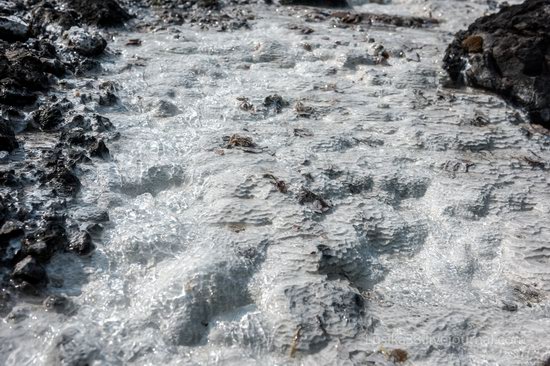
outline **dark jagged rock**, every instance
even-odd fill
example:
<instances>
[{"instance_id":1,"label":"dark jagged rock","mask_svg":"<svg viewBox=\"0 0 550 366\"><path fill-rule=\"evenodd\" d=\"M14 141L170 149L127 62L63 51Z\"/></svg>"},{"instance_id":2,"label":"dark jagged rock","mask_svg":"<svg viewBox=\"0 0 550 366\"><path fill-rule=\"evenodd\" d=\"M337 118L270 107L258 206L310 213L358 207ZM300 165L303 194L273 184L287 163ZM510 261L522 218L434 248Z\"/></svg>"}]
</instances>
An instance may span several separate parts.
<instances>
[{"instance_id":1,"label":"dark jagged rock","mask_svg":"<svg viewBox=\"0 0 550 366\"><path fill-rule=\"evenodd\" d=\"M31 12L31 28L35 34L41 34L49 24L58 24L62 29L67 29L78 24L79 17L77 12L71 9L64 9L55 5L56 4L44 1L36 5Z\"/></svg>"},{"instance_id":2,"label":"dark jagged rock","mask_svg":"<svg viewBox=\"0 0 550 366\"><path fill-rule=\"evenodd\" d=\"M0 242L5 242L11 239L19 237L24 235L24 232L22 223L15 221L6 221L0 229Z\"/></svg>"},{"instance_id":3,"label":"dark jagged rock","mask_svg":"<svg viewBox=\"0 0 550 366\"><path fill-rule=\"evenodd\" d=\"M97 56L101 54L106 49L107 43L103 37L98 33L93 33L87 32L79 28L71 28L65 35L68 40L69 47L77 52L81 55L91 57Z\"/></svg>"},{"instance_id":4,"label":"dark jagged rock","mask_svg":"<svg viewBox=\"0 0 550 366\"><path fill-rule=\"evenodd\" d=\"M63 0L59 2L42 1L32 7L31 16L31 26L32 30L35 34L39 34L45 31L46 27L51 24L55 24L64 29L68 29L74 26L83 25L93 25L101 27L113 27L122 25L127 20L131 18L128 12L115 0Z\"/></svg>"},{"instance_id":5,"label":"dark jagged rock","mask_svg":"<svg viewBox=\"0 0 550 366\"><path fill-rule=\"evenodd\" d=\"M28 25L18 18L13 16L3 17L5 16L0 16L0 39L11 42L16 41L23 41L27 39L29 34L29 29Z\"/></svg>"},{"instance_id":6,"label":"dark jagged rock","mask_svg":"<svg viewBox=\"0 0 550 366\"><path fill-rule=\"evenodd\" d=\"M49 131L56 130L63 121L63 113L60 107L56 105L52 105L44 108L35 112L33 116L34 121L42 131Z\"/></svg>"},{"instance_id":7,"label":"dark jagged rock","mask_svg":"<svg viewBox=\"0 0 550 366\"><path fill-rule=\"evenodd\" d=\"M280 95L276 94L272 95L270 95L265 98L263 104L263 106L267 108L275 111L275 113L281 113L282 109L287 106L289 105L288 101L284 100Z\"/></svg>"},{"instance_id":8,"label":"dark jagged rock","mask_svg":"<svg viewBox=\"0 0 550 366\"><path fill-rule=\"evenodd\" d=\"M126 20L130 19L130 16L126 10L120 6L118 2L114 0L65 0L66 4L71 8L75 10L77 14L79 14L82 21L87 24L105 27L121 26Z\"/></svg>"},{"instance_id":9,"label":"dark jagged rock","mask_svg":"<svg viewBox=\"0 0 550 366\"><path fill-rule=\"evenodd\" d=\"M57 58L55 48L52 44L45 40L37 41L29 41L25 44L17 43L9 45L0 41L0 103L15 106L19 106L33 104L37 97L36 92L42 92L47 91L51 84L50 81L52 74L59 77L64 75L65 71L65 67L61 61Z\"/></svg>"},{"instance_id":10,"label":"dark jagged rock","mask_svg":"<svg viewBox=\"0 0 550 366\"><path fill-rule=\"evenodd\" d=\"M526 109L532 121L550 128L550 23L548 15L550 11L550 0L527 0L523 4L505 7L498 13L477 19L467 30L458 32L454 40L447 49L444 61L444 67L454 81L493 91L515 104Z\"/></svg>"},{"instance_id":11,"label":"dark jagged rock","mask_svg":"<svg viewBox=\"0 0 550 366\"><path fill-rule=\"evenodd\" d=\"M31 284L37 284L42 283L47 281L47 275L45 270L32 256L28 256L16 264L12 274L12 278L19 280L25 281Z\"/></svg>"},{"instance_id":12,"label":"dark jagged rock","mask_svg":"<svg viewBox=\"0 0 550 366\"><path fill-rule=\"evenodd\" d=\"M23 144L22 154L7 159L8 163L0 172L0 281L4 290L14 293L21 292L36 295L47 295L44 287L48 282L45 267L53 256L62 251L70 251L83 256L95 249L90 234L82 229L91 230L101 221L108 220L108 216L75 220L70 213L74 208L72 201L81 184L77 176L79 162L91 162L90 155L108 159L109 151L105 142L115 136L112 123L106 118L92 113L88 108L70 122L65 123L74 107L64 96L73 86L64 87L71 83L57 81L68 73L75 76L101 70L100 60L89 58L102 54L107 44L101 35L78 27L87 24L102 26L120 25L130 16L113 0L25 0L8 7L12 2L0 2L0 150L11 152ZM51 297L44 305L56 311L64 308L63 299ZM102 90L107 93L107 104L116 100L116 88ZM41 141L44 135L48 141L43 145L22 142ZM97 100L101 96L95 93L89 100ZM46 135L38 131L54 132ZM54 146L49 143L57 140Z\"/></svg>"},{"instance_id":13,"label":"dark jagged rock","mask_svg":"<svg viewBox=\"0 0 550 366\"><path fill-rule=\"evenodd\" d=\"M1 171L0 172L0 185L4 186L5 187L15 187L19 186L20 182L18 178L18 177L15 176L15 171L13 170L3 170Z\"/></svg>"},{"instance_id":14,"label":"dark jagged rock","mask_svg":"<svg viewBox=\"0 0 550 366\"><path fill-rule=\"evenodd\" d=\"M91 253L95 249L95 245L93 244L92 239L89 233L85 231L80 231L72 237L67 249L80 255L85 255Z\"/></svg>"},{"instance_id":15,"label":"dark jagged rock","mask_svg":"<svg viewBox=\"0 0 550 366\"><path fill-rule=\"evenodd\" d=\"M66 233L63 223L63 219L59 217L46 217L39 228L27 237L23 245L23 250L25 254L32 256L41 262L47 262L57 250L61 250L65 247L67 242Z\"/></svg>"},{"instance_id":16,"label":"dark jagged rock","mask_svg":"<svg viewBox=\"0 0 550 366\"><path fill-rule=\"evenodd\" d=\"M110 155L110 152L105 143L103 140L96 140L96 141L91 147L90 151L90 155L94 157L98 157L102 159L108 159Z\"/></svg>"},{"instance_id":17,"label":"dark jagged rock","mask_svg":"<svg viewBox=\"0 0 550 366\"><path fill-rule=\"evenodd\" d=\"M280 0L280 5L299 5L319 7L332 8L349 8L350 6L346 0Z\"/></svg>"},{"instance_id":18,"label":"dark jagged rock","mask_svg":"<svg viewBox=\"0 0 550 366\"><path fill-rule=\"evenodd\" d=\"M19 147L19 145L16 139L15 134L13 130L7 121L3 119L0 119L0 151L6 151L10 152Z\"/></svg>"}]
</instances>

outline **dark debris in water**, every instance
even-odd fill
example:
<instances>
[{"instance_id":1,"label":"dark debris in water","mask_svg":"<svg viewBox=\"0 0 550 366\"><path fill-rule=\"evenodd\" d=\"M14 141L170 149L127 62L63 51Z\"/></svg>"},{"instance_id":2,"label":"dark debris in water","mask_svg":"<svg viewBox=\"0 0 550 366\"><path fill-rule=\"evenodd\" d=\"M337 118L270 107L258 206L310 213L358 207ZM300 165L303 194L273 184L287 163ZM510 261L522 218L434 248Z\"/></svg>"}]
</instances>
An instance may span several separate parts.
<instances>
[{"instance_id":1,"label":"dark debris in water","mask_svg":"<svg viewBox=\"0 0 550 366\"><path fill-rule=\"evenodd\" d=\"M269 110L273 110L276 113L281 113L284 107L286 107L289 105L288 101L284 100L281 96L277 94L273 94L268 96L264 99L263 106Z\"/></svg>"},{"instance_id":2,"label":"dark debris in water","mask_svg":"<svg viewBox=\"0 0 550 366\"><path fill-rule=\"evenodd\" d=\"M243 136L237 134L233 134L227 138L227 148L240 147L256 147L256 145L253 141L251 137Z\"/></svg>"},{"instance_id":3,"label":"dark debris in water","mask_svg":"<svg viewBox=\"0 0 550 366\"><path fill-rule=\"evenodd\" d=\"M313 211L320 214L329 211L333 205L328 201L321 196L315 193L304 187L303 186L297 196L299 204L303 205L307 203L307 204L311 204L311 207Z\"/></svg>"},{"instance_id":4,"label":"dark debris in water","mask_svg":"<svg viewBox=\"0 0 550 366\"><path fill-rule=\"evenodd\" d=\"M231 149L239 149L245 152L250 153L259 153L263 152L263 149L259 147L256 143L254 143L251 137L239 135L240 134L234 134L230 136L223 136L223 140L225 143L224 148Z\"/></svg>"},{"instance_id":5,"label":"dark debris in water","mask_svg":"<svg viewBox=\"0 0 550 366\"><path fill-rule=\"evenodd\" d=\"M254 112L255 111L255 107L254 106L247 97L241 96L242 97L237 97L237 99L239 102L239 108L244 111L250 112Z\"/></svg>"},{"instance_id":6,"label":"dark debris in water","mask_svg":"<svg viewBox=\"0 0 550 366\"><path fill-rule=\"evenodd\" d=\"M142 43L141 39L134 38L136 39L130 39L126 42L126 46L141 46L142 44Z\"/></svg>"},{"instance_id":7,"label":"dark debris in water","mask_svg":"<svg viewBox=\"0 0 550 366\"><path fill-rule=\"evenodd\" d=\"M293 133L295 135L293 136L305 138L303 137L309 137L313 136L313 132L307 129L299 128L294 128Z\"/></svg>"},{"instance_id":8,"label":"dark debris in water","mask_svg":"<svg viewBox=\"0 0 550 366\"><path fill-rule=\"evenodd\" d=\"M310 27L296 24L292 24L287 27L291 30L295 30L302 34L306 34L305 35L313 33L314 31L315 30Z\"/></svg>"},{"instance_id":9,"label":"dark debris in water","mask_svg":"<svg viewBox=\"0 0 550 366\"><path fill-rule=\"evenodd\" d=\"M288 191L288 185L283 180L279 179L272 174L268 173L267 173L262 177L270 179L272 184L274 184L278 191L282 193L287 193Z\"/></svg>"},{"instance_id":10,"label":"dark debris in water","mask_svg":"<svg viewBox=\"0 0 550 366\"><path fill-rule=\"evenodd\" d=\"M305 105L303 102L299 101L295 104L294 109L298 117L306 118L310 118L311 117L315 114L315 110L313 107Z\"/></svg>"}]
</instances>

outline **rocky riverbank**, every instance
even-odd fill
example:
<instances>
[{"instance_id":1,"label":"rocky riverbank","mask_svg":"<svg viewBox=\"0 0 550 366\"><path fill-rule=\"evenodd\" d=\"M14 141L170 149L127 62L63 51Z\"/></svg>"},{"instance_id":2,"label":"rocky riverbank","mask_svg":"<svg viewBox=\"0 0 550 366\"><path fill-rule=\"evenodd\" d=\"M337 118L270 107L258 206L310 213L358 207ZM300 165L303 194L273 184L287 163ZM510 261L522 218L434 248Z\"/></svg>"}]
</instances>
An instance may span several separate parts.
<instances>
[{"instance_id":1,"label":"rocky riverbank","mask_svg":"<svg viewBox=\"0 0 550 366\"><path fill-rule=\"evenodd\" d=\"M117 103L116 87L108 82L101 81L103 58L114 57L107 47L109 33L103 28L120 26L131 17L114 1L34 1L6 2L1 3L0 16L0 206L0 282L1 290L0 310L3 315L7 314L18 296L23 294L44 297L48 296L47 286L61 286L64 278L48 278L44 267L58 251L69 251L81 256L90 254L94 248L94 237L99 233L109 214L94 207L76 207L73 203L80 189L79 173L96 159L109 159L108 141L117 137L111 122L97 112L103 109L108 109Z\"/></svg>"}]
</instances>

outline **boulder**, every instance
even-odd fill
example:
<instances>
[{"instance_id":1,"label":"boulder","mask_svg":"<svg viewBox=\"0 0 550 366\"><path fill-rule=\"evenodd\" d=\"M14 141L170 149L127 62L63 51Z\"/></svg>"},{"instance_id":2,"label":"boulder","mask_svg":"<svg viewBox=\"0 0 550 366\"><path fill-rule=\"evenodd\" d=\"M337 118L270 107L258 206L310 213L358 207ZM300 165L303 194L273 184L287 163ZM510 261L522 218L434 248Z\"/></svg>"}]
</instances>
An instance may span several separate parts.
<instances>
[{"instance_id":1,"label":"boulder","mask_svg":"<svg viewBox=\"0 0 550 366\"><path fill-rule=\"evenodd\" d=\"M14 16L9 16L5 17L0 15L0 39L10 42L17 41L23 41L27 39L29 32L29 26L19 18Z\"/></svg>"},{"instance_id":2,"label":"boulder","mask_svg":"<svg viewBox=\"0 0 550 366\"><path fill-rule=\"evenodd\" d=\"M80 28L76 27L72 27L71 29L66 32L65 36L68 42L69 47L78 53L83 56L92 57L100 55L105 50L107 43L105 39L97 32L93 33L88 32Z\"/></svg>"},{"instance_id":3,"label":"boulder","mask_svg":"<svg viewBox=\"0 0 550 366\"><path fill-rule=\"evenodd\" d=\"M9 122L3 119L0 119L0 151L6 151L10 152L19 147L19 145L15 137L15 133L9 124Z\"/></svg>"},{"instance_id":4,"label":"boulder","mask_svg":"<svg viewBox=\"0 0 550 366\"><path fill-rule=\"evenodd\" d=\"M15 279L25 281L31 284L36 284L47 281L47 275L45 270L32 256L28 256L16 264L12 274L12 277Z\"/></svg>"},{"instance_id":5,"label":"boulder","mask_svg":"<svg viewBox=\"0 0 550 366\"><path fill-rule=\"evenodd\" d=\"M124 21L130 19L130 16L126 10L120 6L120 4L115 0L66 0L67 5L74 10L80 15L81 21L87 24L105 27L111 27L123 25Z\"/></svg>"},{"instance_id":6,"label":"boulder","mask_svg":"<svg viewBox=\"0 0 550 366\"><path fill-rule=\"evenodd\" d=\"M523 4L504 7L497 13L479 18L465 30L458 32L453 41L448 47L443 61L445 69L454 81L495 92L514 104L525 109L528 113L532 122L550 128L550 0L527 0Z\"/></svg>"}]
</instances>

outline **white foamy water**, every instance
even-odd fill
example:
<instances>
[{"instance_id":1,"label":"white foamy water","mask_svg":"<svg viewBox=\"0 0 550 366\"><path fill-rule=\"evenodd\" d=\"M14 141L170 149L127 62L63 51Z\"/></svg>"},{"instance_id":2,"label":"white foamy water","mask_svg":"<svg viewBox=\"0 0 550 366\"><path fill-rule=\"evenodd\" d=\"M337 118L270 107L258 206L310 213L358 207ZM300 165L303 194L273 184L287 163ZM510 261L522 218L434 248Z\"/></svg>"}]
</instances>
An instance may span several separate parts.
<instances>
[{"instance_id":1,"label":"white foamy water","mask_svg":"<svg viewBox=\"0 0 550 366\"><path fill-rule=\"evenodd\" d=\"M333 27L330 22L304 22L305 11L255 5L252 29L223 33L185 25L147 33L117 33L109 47L122 53L105 66L119 91L121 106L99 112L109 117L122 137L109 145L113 160L89 166L83 176L82 206L95 205L108 211L111 220L89 259L57 254L47 271L66 280L51 292L69 295L76 308L71 316L46 312L40 304L22 303L2 322L0 363L8 365L42 364L231 365L330 365L393 364L390 353L395 348L407 350L409 365L535 365L550 356L550 311L547 294L550 289L550 200L548 171L532 167L524 157L550 162L549 138L536 134L529 138L516 122L516 112L496 96L475 90L446 88L441 59L453 33L489 10L485 1L399 1L388 4L355 4L358 11L434 17L443 21L439 26L417 29L373 26ZM331 209L321 214L317 203L298 204L302 186L330 201ZM257 145L255 149L227 148L223 136L249 136ZM264 98L275 93L290 103L278 114L262 105ZM298 102L315 109L309 118L298 116L293 107ZM386 64L374 63L380 45L391 54ZM292 23L314 29L308 36L288 28ZM267 173L285 182L289 192L281 193ZM257 111L242 110L237 97L246 97ZM125 46L130 38L141 38L142 47Z\"/></svg>"}]
</instances>

